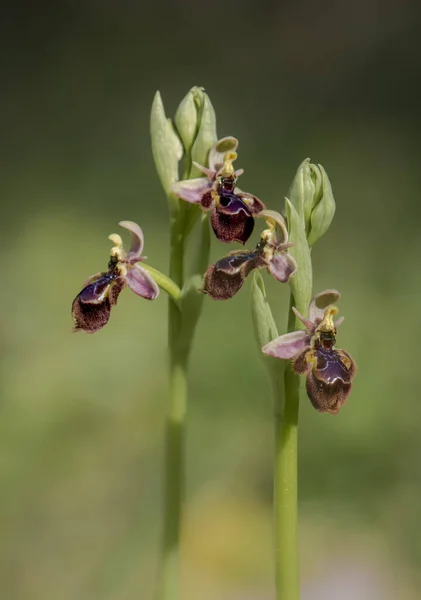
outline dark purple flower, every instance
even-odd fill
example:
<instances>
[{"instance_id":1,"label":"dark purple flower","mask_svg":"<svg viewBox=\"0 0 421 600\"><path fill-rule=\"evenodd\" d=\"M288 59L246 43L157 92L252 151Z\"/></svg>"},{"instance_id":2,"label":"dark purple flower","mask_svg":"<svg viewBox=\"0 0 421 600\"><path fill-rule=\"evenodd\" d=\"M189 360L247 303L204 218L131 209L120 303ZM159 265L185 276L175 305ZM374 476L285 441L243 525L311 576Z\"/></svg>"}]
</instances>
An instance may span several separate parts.
<instances>
[{"instance_id":1,"label":"dark purple flower","mask_svg":"<svg viewBox=\"0 0 421 600\"><path fill-rule=\"evenodd\" d=\"M203 292L207 293L212 299L221 300L232 298L241 288L247 276L253 269L267 268L274 277L285 284L295 272L297 267L294 258L285 250L292 245L288 243L288 235L284 220L280 214L274 211L264 210L258 216L265 218L269 228L262 232L261 239L254 251L244 251L232 252L208 268L204 276Z\"/></svg>"},{"instance_id":2,"label":"dark purple flower","mask_svg":"<svg viewBox=\"0 0 421 600\"><path fill-rule=\"evenodd\" d=\"M236 150L239 142L234 138L228 137L218 141L209 153L209 168L193 163L207 176L174 183L171 188L174 194L180 198L193 204L199 204L204 211L211 211L211 221L214 232L219 240L226 243L237 241L244 244L249 239L254 227L254 216L259 214L265 208L263 203L255 196L242 191L236 185L238 176L242 174L243 170L234 171L233 163L237 157Z\"/></svg>"},{"instance_id":3,"label":"dark purple flower","mask_svg":"<svg viewBox=\"0 0 421 600\"><path fill-rule=\"evenodd\" d=\"M138 264L147 258L141 256L144 243L143 231L136 223L129 221L123 221L118 224L131 232L131 249L126 253L121 237L117 234L113 234L108 237L115 245L112 249L107 271L98 273L90 277L82 290L73 301L72 308L72 314L74 325L74 331L84 331L88 333L94 333L106 325L110 316L111 309L117 302L119 294L126 285L139 296L149 300L155 299L159 294L159 287L149 273Z\"/></svg>"},{"instance_id":4,"label":"dark purple flower","mask_svg":"<svg viewBox=\"0 0 421 600\"><path fill-rule=\"evenodd\" d=\"M293 311L306 327L306 331L300 330L282 335L266 345L261 349L265 354L283 359L292 359L293 368L296 373L306 375L306 387L308 396L313 405L318 411L336 414L345 403L351 391L352 381L356 371L356 365L352 358L345 350L335 349L337 327L344 319L332 320L339 310L332 304L340 298L340 294L335 290L325 290L312 300L309 307L309 319L304 318L294 307Z\"/></svg>"}]
</instances>

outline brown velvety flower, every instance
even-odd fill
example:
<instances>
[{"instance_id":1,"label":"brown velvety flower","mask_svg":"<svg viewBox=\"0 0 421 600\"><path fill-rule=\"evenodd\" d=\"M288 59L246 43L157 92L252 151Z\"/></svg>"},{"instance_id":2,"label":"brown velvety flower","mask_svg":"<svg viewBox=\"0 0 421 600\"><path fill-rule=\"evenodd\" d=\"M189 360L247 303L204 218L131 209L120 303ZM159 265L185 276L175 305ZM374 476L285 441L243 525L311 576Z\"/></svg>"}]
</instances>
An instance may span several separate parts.
<instances>
[{"instance_id":1,"label":"brown velvety flower","mask_svg":"<svg viewBox=\"0 0 421 600\"><path fill-rule=\"evenodd\" d=\"M306 388L308 396L316 410L336 414L345 403L351 391L352 381L356 371L356 365L349 353L341 349L335 349L337 326L342 322L343 318L333 321L333 317L337 314L338 309L331 305L338 300L341 295L335 290L325 290L312 300L309 307L309 319L304 318L294 307L293 311L306 327L306 331L300 330L283 335L270 342L262 348L263 353L282 359L292 359L293 368L296 373L306 375Z\"/></svg>"},{"instance_id":2,"label":"brown velvety flower","mask_svg":"<svg viewBox=\"0 0 421 600\"><path fill-rule=\"evenodd\" d=\"M242 251L232 252L208 268L204 276L203 291L216 300L225 300L231 298L241 289L248 274L254 269L266 268L279 281L285 283L295 272L297 267L294 258L285 251L292 245L288 243L288 234L283 217L275 211L264 210L258 215L267 220L268 229L262 232L260 241L254 251Z\"/></svg>"},{"instance_id":3,"label":"brown velvety flower","mask_svg":"<svg viewBox=\"0 0 421 600\"><path fill-rule=\"evenodd\" d=\"M139 265L145 258L141 256L144 243L144 237L141 229L137 224L130 221L123 221L118 224L130 231L132 240L130 249L127 253L119 234L113 234L108 237L115 245L112 249L107 271L98 273L90 277L82 290L76 297L72 304L72 314L74 325L73 331L84 331L88 333L93 333L103 328L109 320L111 308L116 305L120 293L126 285L139 296L149 300L155 299L159 294L159 288L156 282L146 270Z\"/></svg>"},{"instance_id":4,"label":"brown velvety flower","mask_svg":"<svg viewBox=\"0 0 421 600\"><path fill-rule=\"evenodd\" d=\"M217 238L222 242L229 243L236 241L245 244L254 229L254 216L258 215L265 207L263 203L254 195L241 191L237 186L237 180L244 170L234 170L233 163L237 157L236 150L239 142L234 138L228 137L218 141L209 153L209 168L193 163L207 176L194 179L181 181L173 184L171 188L174 194L187 202L200 205L203 210L211 212L211 224Z\"/></svg>"}]
</instances>

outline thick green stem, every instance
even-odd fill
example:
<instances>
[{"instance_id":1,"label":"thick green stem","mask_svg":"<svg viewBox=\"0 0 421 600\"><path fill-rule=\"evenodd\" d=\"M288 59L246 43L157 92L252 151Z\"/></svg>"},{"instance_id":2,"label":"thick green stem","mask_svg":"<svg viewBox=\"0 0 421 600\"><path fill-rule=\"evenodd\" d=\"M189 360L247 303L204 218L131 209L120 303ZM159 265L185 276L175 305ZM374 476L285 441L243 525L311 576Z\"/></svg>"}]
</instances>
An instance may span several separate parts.
<instances>
[{"instance_id":1,"label":"thick green stem","mask_svg":"<svg viewBox=\"0 0 421 600\"><path fill-rule=\"evenodd\" d=\"M275 538L275 552L276 600L300 600L299 584L298 542L297 475L298 422L299 408L299 376L294 373L290 364L285 366L283 382L279 381L274 385L275 403L275 449L274 484ZM294 315L291 310L293 303L293 297L291 293L291 302L288 323L288 331L293 331L295 327Z\"/></svg>"},{"instance_id":2,"label":"thick green stem","mask_svg":"<svg viewBox=\"0 0 421 600\"><path fill-rule=\"evenodd\" d=\"M169 310L168 314L169 324L169 382L170 388L169 405L167 410L166 425L164 500L163 549L158 596L159 600L177 600L180 596L180 539L182 508L185 488L184 455L185 420L187 400L187 351L179 345L182 322L182 314L179 306L169 296ZM184 237L182 227L182 213L172 220L171 236L170 275L173 282L181 289L183 282Z\"/></svg>"},{"instance_id":3,"label":"thick green stem","mask_svg":"<svg viewBox=\"0 0 421 600\"><path fill-rule=\"evenodd\" d=\"M299 382L296 375L288 364L285 370L285 401L283 414L278 412L275 415L275 458L274 483L275 535L275 556L277 600L299 600L298 538L297 540L297 449L299 398Z\"/></svg>"},{"instance_id":4,"label":"thick green stem","mask_svg":"<svg viewBox=\"0 0 421 600\"><path fill-rule=\"evenodd\" d=\"M171 352L170 363L170 401L166 421L165 485L164 500L164 526L163 551L160 587L161 591L160 596L161 600L177 600L180 595L180 541L181 519L185 485L184 456L185 419L187 395L187 373L186 362L182 357L174 356Z\"/></svg>"}]
</instances>

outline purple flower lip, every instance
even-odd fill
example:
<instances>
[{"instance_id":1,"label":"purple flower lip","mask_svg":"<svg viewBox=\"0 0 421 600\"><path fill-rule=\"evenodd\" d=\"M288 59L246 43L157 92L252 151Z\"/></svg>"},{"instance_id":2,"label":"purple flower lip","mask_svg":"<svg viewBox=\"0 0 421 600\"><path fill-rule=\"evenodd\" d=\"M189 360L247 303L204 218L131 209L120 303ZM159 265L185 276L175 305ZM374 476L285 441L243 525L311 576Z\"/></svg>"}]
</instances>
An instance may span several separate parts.
<instances>
[{"instance_id":1,"label":"purple flower lip","mask_svg":"<svg viewBox=\"0 0 421 600\"><path fill-rule=\"evenodd\" d=\"M352 380L356 372L356 365L349 353L341 349L335 349L336 337L336 328L344 319L332 320L339 310L332 304L340 298L339 291L328 289L317 295L311 302L309 306L309 319L304 318L294 307L293 310L298 319L305 325L306 331L300 330L282 335L266 345L262 349L263 353L280 359L292 359L294 371L299 374L306 375L306 388L309 399L317 411L336 414L345 403L351 391Z\"/></svg>"},{"instance_id":2,"label":"purple flower lip","mask_svg":"<svg viewBox=\"0 0 421 600\"><path fill-rule=\"evenodd\" d=\"M287 282L297 269L294 258L285 251L292 245L288 241L288 235L283 218L277 212L264 210L258 215L266 218L269 228L262 233L261 240L253 251L244 251L232 252L209 267L204 276L203 292L207 293L213 300L224 300L232 298L242 287L248 274L254 269L266 268L277 280L283 283ZM277 229L281 229L281 236L279 236Z\"/></svg>"},{"instance_id":3,"label":"purple flower lip","mask_svg":"<svg viewBox=\"0 0 421 600\"><path fill-rule=\"evenodd\" d=\"M111 251L111 256L108 265L108 271L95 274L88 279L83 289L76 297L72 304L72 314L74 325L73 331L84 331L88 333L93 333L103 328L108 322L112 308L117 302L120 293L126 285L136 294L148 300L154 300L159 294L159 288L155 281L147 271L138 264L146 259L142 255L144 240L142 229L135 223L130 221L123 221L118 224L131 232L131 246L129 252L125 250L121 237L117 234L112 234L109 238L115 245Z\"/></svg>"},{"instance_id":4,"label":"purple flower lip","mask_svg":"<svg viewBox=\"0 0 421 600\"><path fill-rule=\"evenodd\" d=\"M261 256L260 250L257 246L254 252L232 252L209 267L204 276L204 282L202 291L210 296L213 300L224 300L232 298L242 287L247 276L253 269L266 266Z\"/></svg>"},{"instance_id":5,"label":"purple flower lip","mask_svg":"<svg viewBox=\"0 0 421 600\"><path fill-rule=\"evenodd\" d=\"M209 168L194 163L196 167L204 173L206 177L176 182L171 189L175 195L188 202L200 205L203 211L211 211L211 224L217 238L222 242L229 243L235 241L245 244L254 229L254 216L260 213L265 207L263 203L257 197L242 191L236 185L238 177L242 174L243 170L234 170L233 163L237 157L238 142L235 138L227 137L218 141L209 153Z\"/></svg>"}]
</instances>

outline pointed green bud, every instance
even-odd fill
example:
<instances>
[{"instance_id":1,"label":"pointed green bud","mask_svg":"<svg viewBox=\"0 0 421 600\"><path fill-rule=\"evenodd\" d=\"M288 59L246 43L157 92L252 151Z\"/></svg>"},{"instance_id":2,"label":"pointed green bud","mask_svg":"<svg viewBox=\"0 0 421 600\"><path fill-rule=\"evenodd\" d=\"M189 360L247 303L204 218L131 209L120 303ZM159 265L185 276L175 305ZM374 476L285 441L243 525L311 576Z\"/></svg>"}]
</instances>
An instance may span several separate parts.
<instances>
[{"instance_id":1,"label":"pointed green bud","mask_svg":"<svg viewBox=\"0 0 421 600\"><path fill-rule=\"evenodd\" d=\"M153 156L159 177L164 190L174 206L178 206L179 201L172 193L170 187L172 184L178 181L178 164L183 154L183 150L182 145L178 136L174 130L171 120L166 118L164 107L160 93L157 92L154 99L151 112L151 136Z\"/></svg>"},{"instance_id":2,"label":"pointed green bud","mask_svg":"<svg viewBox=\"0 0 421 600\"><path fill-rule=\"evenodd\" d=\"M193 87L184 98L181 102L177 110L175 118L175 124L184 146L185 151L189 160L189 178L203 176L203 173L190 163L194 161L202 165L207 165L207 159L210 148L214 145L217 140L216 129L216 115L209 97L201 87Z\"/></svg>"},{"instance_id":3,"label":"pointed green bud","mask_svg":"<svg viewBox=\"0 0 421 600\"><path fill-rule=\"evenodd\" d=\"M326 173L322 166L311 163L308 157L300 165L290 188L288 197L295 209L304 226L307 239L310 246L327 231L333 218L335 210L335 204L330 183Z\"/></svg>"},{"instance_id":4,"label":"pointed green bud","mask_svg":"<svg viewBox=\"0 0 421 600\"><path fill-rule=\"evenodd\" d=\"M174 121L186 152L190 153L192 147L197 135L199 128L203 109L205 92L203 88L199 87L193 87L182 100L176 112Z\"/></svg>"},{"instance_id":5,"label":"pointed green bud","mask_svg":"<svg viewBox=\"0 0 421 600\"><path fill-rule=\"evenodd\" d=\"M288 197L305 225L306 230L310 220L311 210L312 210L315 193L316 188L312 178L310 164L310 159L306 158L300 165L297 170L296 174L289 190Z\"/></svg>"}]
</instances>

